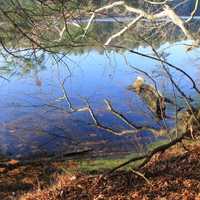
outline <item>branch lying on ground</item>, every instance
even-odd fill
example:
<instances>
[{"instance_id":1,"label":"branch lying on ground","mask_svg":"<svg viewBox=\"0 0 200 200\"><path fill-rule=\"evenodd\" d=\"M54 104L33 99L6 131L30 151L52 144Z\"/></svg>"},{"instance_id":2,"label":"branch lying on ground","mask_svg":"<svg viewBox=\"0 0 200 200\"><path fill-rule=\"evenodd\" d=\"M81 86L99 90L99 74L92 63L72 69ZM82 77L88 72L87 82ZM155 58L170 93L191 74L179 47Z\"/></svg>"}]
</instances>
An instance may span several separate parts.
<instances>
[{"instance_id":1,"label":"branch lying on ground","mask_svg":"<svg viewBox=\"0 0 200 200\"><path fill-rule=\"evenodd\" d=\"M67 153L60 155L50 155L47 157L31 160L16 160L16 162L12 164L13 163L6 162L0 163L0 168L5 168L5 170L3 172L5 173L10 170L16 169L17 167L30 165L37 164L41 164L39 163L45 164L43 163L60 162L64 161L68 158L85 154L87 154L92 151L94 150L92 149L86 149L88 150L78 151Z\"/></svg>"},{"instance_id":2,"label":"branch lying on ground","mask_svg":"<svg viewBox=\"0 0 200 200\"><path fill-rule=\"evenodd\" d=\"M175 145L183 140L186 133L185 133L183 134L179 137L173 140L166 144L164 144L160 146L157 147L148 153L144 155L136 157L135 157L119 165L111 170L107 173L104 175L108 175L121 168L127 165L136 161L143 160L143 162L137 166L132 168L137 170L139 169L149 162L153 156L157 153L162 152L166 150Z\"/></svg>"}]
</instances>

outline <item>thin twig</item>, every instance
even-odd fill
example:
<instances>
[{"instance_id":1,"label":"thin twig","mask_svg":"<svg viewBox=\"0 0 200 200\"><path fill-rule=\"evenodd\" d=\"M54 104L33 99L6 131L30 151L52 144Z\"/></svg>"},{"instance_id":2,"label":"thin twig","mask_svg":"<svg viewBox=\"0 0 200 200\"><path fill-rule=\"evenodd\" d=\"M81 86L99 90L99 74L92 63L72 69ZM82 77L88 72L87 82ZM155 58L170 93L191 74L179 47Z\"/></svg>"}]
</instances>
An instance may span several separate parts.
<instances>
[{"instance_id":1,"label":"thin twig","mask_svg":"<svg viewBox=\"0 0 200 200\"><path fill-rule=\"evenodd\" d=\"M151 182L146 178L144 174L140 173L140 172L135 170L131 168L130 167L130 171L131 171L135 174L143 178L148 184L152 186Z\"/></svg>"}]
</instances>

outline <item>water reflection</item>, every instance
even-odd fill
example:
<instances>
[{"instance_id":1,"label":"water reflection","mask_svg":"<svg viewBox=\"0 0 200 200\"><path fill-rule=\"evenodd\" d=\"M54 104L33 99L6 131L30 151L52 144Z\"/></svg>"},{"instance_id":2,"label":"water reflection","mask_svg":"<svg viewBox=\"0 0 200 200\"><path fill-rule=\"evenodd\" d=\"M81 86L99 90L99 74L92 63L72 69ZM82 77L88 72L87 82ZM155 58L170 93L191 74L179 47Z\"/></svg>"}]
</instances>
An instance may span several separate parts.
<instances>
[{"instance_id":1,"label":"water reflection","mask_svg":"<svg viewBox=\"0 0 200 200\"><path fill-rule=\"evenodd\" d=\"M158 88L165 96L170 97L173 95L173 87L169 83L169 79L158 62L131 53L127 51L124 52L106 51L100 53L96 50L92 49L91 51L77 54L75 53L69 53L66 57L62 57L62 53L54 54L43 53L39 52L37 62L18 62L18 59L10 60L6 57L7 61L1 56L1 68L2 75L8 75L9 81L1 79L0 102L1 111L0 116L1 123L0 136L1 152L10 156L27 156L31 154L61 151L70 152L77 149L82 149L91 147L101 154L115 152L140 151L140 148L144 148L146 143L150 143L156 139L147 132L138 133L136 136L116 136L101 130L95 128L88 113L86 112L70 113L67 102L61 98L63 96L61 84L65 78L64 86L74 107L78 108L84 106L85 98L89 101L100 121L109 126L121 130L128 127L115 118L106 111L103 99L108 99L112 100L112 104L121 112L125 114L128 118L138 124L148 124L155 127L163 126L162 122L158 123L142 100L135 94L126 89L138 75L145 76L134 69L137 68L151 74L158 84ZM166 43L159 48L160 52L164 52L168 61L185 70L196 81L198 81L199 67L200 62L198 57L200 49L195 49L186 53L184 44L188 41L183 41L171 44ZM195 92L189 80L180 73L171 69L174 78L181 89L198 100ZM152 54L151 49L144 47L139 47L138 51L143 53ZM168 106L167 111L168 116L175 111L173 107ZM171 121L166 122L170 125Z\"/></svg>"}]
</instances>

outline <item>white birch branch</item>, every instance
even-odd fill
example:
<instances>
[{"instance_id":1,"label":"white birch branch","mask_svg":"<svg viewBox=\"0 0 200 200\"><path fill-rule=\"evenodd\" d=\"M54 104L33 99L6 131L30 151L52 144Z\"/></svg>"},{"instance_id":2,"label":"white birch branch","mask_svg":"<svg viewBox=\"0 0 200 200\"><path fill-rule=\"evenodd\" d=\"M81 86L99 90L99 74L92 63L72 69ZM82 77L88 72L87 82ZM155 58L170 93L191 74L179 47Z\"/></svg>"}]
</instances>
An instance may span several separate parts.
<instances>
[{"instance_id":1,"label":"white birch branch","mask_svg":"<svg viewBox=\"0 0 200 200\"><path fill-rule=\"evenodd\" d=\"M108 39L105 43L104 45L107 46L105 45L109 45L112 40L120 36L124 33L132 26L138 22L142 17L142 15L140 15L137 17L128 24L127 25L127 26L122 29L122 30L117 33L113 35L109 38Z\"/></svg>"},{"instance_id":2,"label":"white birch branch","mask_svg":"<svg viewBox=\"0 0 200 200\"><path fill-rule=\"evenodd\" d=\"M162 2L159 2L159 4L163 4L165 5L162 11L158 13L152 14L150 14L145 11L144 10L128 6L124 1L118 1L100 8L95 10L91 16L88 22L86 28L85 26L83 37L85 36L97 13L101 11L110 9L117 6L122 6L128 11L133 13L137 15L140 15L135 18L128 24L122 29L117 33L116 33L109 38L108 39L105 43L104 46L109 45L112 40L120 36L124 33L132 26L138 22L141 18L145 18L149 20L154 20L159 19L164 17L168 17L172 22L174 24L180 28L186 37L190 40L195 41L194 37L192 35L189 30L185 27L184 21L174 12L174 10L167 5L164 4L168 1L166 0ZM199 0L196 0L195 8L191 14L191 18L192 18L198 8ZM156 2L146 0L148 3L155 4Z\"/></svg>"},{"instance_id":3,"label":"white birch branch","mask_svg":"<svg viewBox=\"0 0 200 200\"><path fill-rule=\"evenodd\" d=\"M146 12L143 10L137 8L131 7L127 5L124 5L125 9L130 12L141 15L142 16L147 19L152 20L153 20L166 16L165 12L164 11L154 14L150 14Z\"/></svg>"},{"instance_id":4,"label":"white birch branch","mask_svg":"<svg viewBox=\"0 0 200 200\"><path fill-rule=\"evenodd\" d=\"M164 10L166 14L171 20L174 24L178 26L189 40L193 40L193 41L195 40L192 35L187 28L186 28L184 23L185 23L169 6L165 5Z\"/></svg>"},{"instance_id":5,"label":"white birch branch","mask_svg":"<svg viewBox=\"0 0 200 200\"><path fill-rule=\"evenodd\" d=\"M83 37L85 36L88 30L96 15L96 13L101 12L101 11L110 9L117 6L123 5L125 2L123 1L118 1L116 2L115 2L111 4L105 6L95 10L91 16L88 22L86 28L85 26Z\"/></svg>"},{"instance_id":6,"label":"white birch branch","mask_svg":"<svg viewBox=\"0 0 200 200\"><path fill-rule=\"evenodd\" d=\"M146 2L153 5L161 5L165 4L170 0L165 0L161 2L157 2L148 0L143 0Z\"/></svg>"},{"instance_id":7,"label":"white birch branch","mask_svg":"<svg viewBox=\"0 0 200 200\"><path fill-rule=\"evenodd\" d=\"M199 0L196 0L194 9L193 10L191 13L190 17L186 20L186 24L187 23L192 20L192 19L196 12L198 8L199 2Z\"/></svg>"}]
</instances>

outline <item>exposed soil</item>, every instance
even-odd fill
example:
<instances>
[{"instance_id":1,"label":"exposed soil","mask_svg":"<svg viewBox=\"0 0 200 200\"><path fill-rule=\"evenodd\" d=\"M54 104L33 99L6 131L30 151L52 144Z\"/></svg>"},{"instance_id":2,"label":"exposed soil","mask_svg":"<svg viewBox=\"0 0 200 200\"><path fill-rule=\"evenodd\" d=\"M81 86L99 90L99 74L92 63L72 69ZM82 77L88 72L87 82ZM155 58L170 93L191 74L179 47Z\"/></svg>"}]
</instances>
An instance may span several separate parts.
<instances>
[{"instance_id":1,"label":"exposed soil","mask_svg":"<svg viewBox=\"0 0 200 200\"><path fill-rule=\"evenodd\" d=\"M80 174L82 173L61 174L58 169L64 164L62 163L52 163L51 165L47 166L42 165L21 167L17 169L1 174L0 181L0 199L42 200L53 200L60 199L79 200L99 199L97 200L109 199L113 200L130 199L142 199L147 200L147 199L188 200L196 200L200 199L200 145L191 145L189 153L179 147L173 148L161 155L156 155L147 166L146 166L140 171L144 174L148 181L130 171L118 171L103 179L101 174ZM75 162L69 162L67 168L75 168L77 167Z\"/></svg>"}]
</instances>

